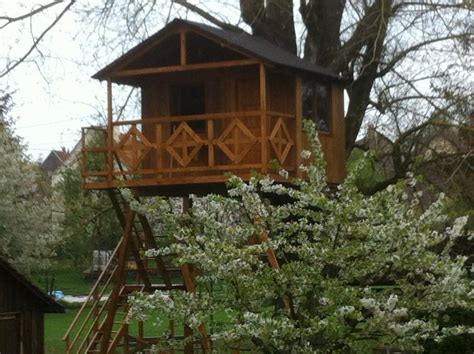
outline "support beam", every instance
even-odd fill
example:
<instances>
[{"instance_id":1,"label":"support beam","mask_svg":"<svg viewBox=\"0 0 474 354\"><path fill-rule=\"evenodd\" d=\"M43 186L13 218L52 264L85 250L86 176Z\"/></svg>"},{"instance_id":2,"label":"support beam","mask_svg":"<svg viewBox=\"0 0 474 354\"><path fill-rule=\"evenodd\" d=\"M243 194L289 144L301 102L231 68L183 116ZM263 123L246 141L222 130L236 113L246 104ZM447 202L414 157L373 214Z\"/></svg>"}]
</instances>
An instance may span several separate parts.
<instances>
[{"instance_id":1,"label":"support beam","mask_svg":"<svg viewBox=\"0 0 474 354\"><path fill-rule=\"evenodd\" d=\"M153 234L151 227L149 224L147 218L139 214L138 213L138 218L142 226L145 237L145 242L148 249L154 249L158 248L155 240ZM161 274L164 282L168 290L172 290L172 281L170 276L167 270L164 262L161 256L157 256L155 259L158 270Z\"/></svg>"},{"instance_id":2,"label":"support beam","mask_svg":"<svg viewBox=\"0 0 474 354\"><path fill-rule=\"evenodd\" d=\"M139 253L140 248L137 230L135 228L135 236L132 232L131 241L132 239L131 248L132 254L137 265L137 269L138 273L143 281L146 289L151 291L151 283L142 258ZM119 221L119 222L124 230L126 226L126 220L119 201L117 197L117 192L113 190L107 190L108 194Z\"/></svg>"},{"instance_id":3,"label":"support beam","mask_svg":"<svg viewBox=\"0 0 474 354\"><path fill-rule=\"evenodd\" d=\"M113 109L112 104L113 106L112 95L112 82L109 78L107 81L107 118L108 122L107 127L107 180L110 187L113 181Z\"/></svg>"},{"instance_id":4,"label":"support beam","mask_svg":"<svg viewBox=\"0 0 474 354\"><path fill-rule=\"evenodd\" d=\"M137 266L137 271L145 286L145 290L150 291L151 291L152 287L152 285L148 274L142 258L139 251L140 247L139 248L139 243L138 236L136 231L135 229L135 234L134 236L132 232L131 241L131 252Z\"/></svg>"},{"instance_id":5,"label":"support beam","mask_svg":"<svg viewBox=\"0 0 474 354\"><path fill-rule=\"evenodd\" d=\"M186 33L183 29L181 32L180 30L180 64L183 66L187 64L187 52L186 37Z\"/></svg>"},{"instance_id":6,"label":"support beam","mask_svg":"<svg viewBox=\"0 0 474 354\"><path fill-rule=\"evenodd\" d=\"M295 80L295 115L296 123L295 127L296 131L296 169L297 167L296 173L296 177L301 178L302 176L302 172L299 168L302 162L301 154L303 141L303 128L302 121L303 117L302 106L302 80L301 75L298 75Z\"/></svg>"},{"instance_id":7,"label":"support beam","mask_svg":"<svg viewBox=\"0 0 474 354\"><path fill-rule=\"evenodd\" d=\"M131 236L132 235L133 225L135 217L135 212L128 208L125 218L126 222L122 239L121 247L118 254L116 274L114 281L114 287L110 296L109 300L107 316L100 330L103 333L100 346L100 353L107 353L111 338L111 332L117 309L118 304L120 300L120 291L124 283L125 277L125 270L126 258Z\"/></svg>"},{"instance_id":8,"label":"support beam","mask_svg":"<svg viewBox=\"0 0 474 354\"><path fill-rule=\"evenodd\" d=\"M113 78L147 75L164 73L179 72L195 70L199 70L220 69L230 67L234 67L250 65L255 65L259 63L259 61L252 59L248 59L244 60L235 60L215 62L194 64L179 65L173 66L161 67L157 67L137 69L131 69L119 71L113 74Z\"/></svg>"},{"instance_id":9,"label":"support beam","mask_svg":"<svg viewBox=\"0 0 474 354\"><path fill-rule=\"evenodd\" d=\"M260 109L261 115L260 119L261 123L261 153L262 173L265 174L268 172L267 166L268 164L268 153L267 148L268 144L267 137L268 134L267 129L267 107L266 70L264 64L260 64L259 76L260 96Z\"/></svg>"},{"instance_id":10,"label":"support beam","mask_svg":"<svg viewBox=\"0 0 474 354\"><path fill-rule=\"evenodd\" d=\"M181 265L181 268L185 285L187 291L191 292L195 291L194 277L194 273L192 265L188 264ZM198 328L201 338L201 342L202 348L204 353L211 353L211 343L204 324L200 324ZM183 213L190 209L191 205L191 201L188 196L183 198ZM193 335L192 331L186 324L184 330L185 338L192 337ZM194 351L191 345L185 345L185 354L192 354Z\"/></svg>"}]
</instances>

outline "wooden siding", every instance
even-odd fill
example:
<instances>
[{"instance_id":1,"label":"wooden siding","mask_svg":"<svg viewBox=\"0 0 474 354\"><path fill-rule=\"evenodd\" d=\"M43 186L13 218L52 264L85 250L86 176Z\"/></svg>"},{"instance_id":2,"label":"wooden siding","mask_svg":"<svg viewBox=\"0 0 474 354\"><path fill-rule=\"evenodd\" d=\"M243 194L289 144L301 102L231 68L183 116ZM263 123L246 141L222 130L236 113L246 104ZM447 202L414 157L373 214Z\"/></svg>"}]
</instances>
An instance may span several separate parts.
<instances>
[{"instance_id":1,"label":"wooden siding","mask_svg":"<svg viewBox=\"0 0 474 354\"><path fill-rule=\"evenodd\" d=\"M224 172L231 172L247 180L253 171L268 173L277 180L281 180L274 166L278 165L287 170L291 177L298 176L298 167L302 162L299 155L303 147L308 145L302 133L301 83L297 85L298 75L262 65L250 65L246 63L242 66L223 67L219 66L215 69L170 72L141 76L142 104L142 118L111 123L107 129L108 143L104 148L85 149L85 165L87 165L87 157L95 153L106 155L109 162L112 155L114 163L108 162L109 169L92 171L86 168L83 172L84 187L88 189L99 189L116 188L114 180L119 179L126 186L134 188L174 186L178 188L193 185L185 190L198 194L206 189L204 185L223 185L227 178ZM327 174L329 183L341 183L345 176L343 88L334 82L331 86L330 117L331 131L319 134L327 165ZM194 87L196 93L187 100L177 100L185 105L199 97L204 101L196 114L179 115L184 109L177 109L176 96L177 88ZM111 142L112 131L115 140ZM182 53L183 61L187 57Z\"/></svg>"},{"instance_id":2,"label":"wooden siding","mask_svg":"<svg viewBox=\"0 0 474 354\"><path fill-rule=\"evenodd\" d=\"M326 170L328 181L331 183L342 183L346 175L345 137L344 110L343 88L339 85L334 83L331 85L330 124L331 130L327 134L326 132L320 133L319 137L324 153L327 166Z\"/></svg>"},{"instance_id":3,"label":"wooden siding","mask_svg":"<svg viewBox=\"0 0 474 354\"><path fill-rule=\"evenodd\" d=\"M22 348L22 353L31 353L40 354L44 353L44 320L42 310L44 306L25 286L0 269L0 322L4 319L5 323L16 324L12 327L0 324L0 353L16 354L10 351L12 347L12 337L18 342L16 348ZM7 321L8 314L14 314L18 320L13 320Z\"/></svg>"}]
</instances>

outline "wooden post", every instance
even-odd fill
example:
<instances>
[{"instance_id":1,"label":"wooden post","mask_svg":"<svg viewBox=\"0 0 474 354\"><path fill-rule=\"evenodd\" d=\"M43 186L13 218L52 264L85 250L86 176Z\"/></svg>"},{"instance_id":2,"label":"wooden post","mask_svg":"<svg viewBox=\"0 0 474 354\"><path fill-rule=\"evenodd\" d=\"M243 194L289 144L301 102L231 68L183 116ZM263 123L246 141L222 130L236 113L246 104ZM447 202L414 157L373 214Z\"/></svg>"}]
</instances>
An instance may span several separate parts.
<instances>
[{"instance_id":1,"label":"wooden post","mask_svg":"<svg viewBox=\"0 0 474 354\"><path fill-rule=\"evenodd\" d=\"M93 294L93 315L95 319L97 319L99 315L99 302L100 300L98 296L98 287L95 287ZM97 332L99 323L97 322L99 321L94 321L93 324L93 331L96 332Z\"/></svg>"},{"instance_id":2,"label":"wooden post","mask_svg":"<svg viewBox=\"0 0 474 354\"><path fill-rule=\"evenodd\" d=\"M184 283L187 291L191 292L195 292L195 287L193 279L194 277L194 272L191 264L185 264L181 266ZM211 353L211 345L210 340L205 327L202 323L198 328L201 338L201 342L202 348L204 353ZM183 198L183 213L190 209L191 205L191 199L187 196ZM185 345L184 354L190 354L194 353L193 343ZM184 329L184 333L185 339L193 335L192 329L185 325Z\"/></svg>"},{"instance_id":3,"label":"wooden post","mask_svg":"<svg viewBox=\"0 0 474 354\"><path fill-rule=\"evenodd\" d=\"M267 106L266 83L266 69L264 64L260 64L259 76L260 96L260 106L261 132L261 155L262 173L265 174L267 173L268 158L267 145Z\"/></svg>"},{"instance_id":4,"label":"wooden post","mask_svg":"<svg viewBox=\"0 0 474 354\"><path fill-rule=\"evenodd\" d=\"M214 122L212 119L208 119L207 121L208 135L208 165L209 167L213 167L215 163L214 148Z\"/></svg>"},{"instance_id":5,"label":"wooden post","mask_svg":"<svg viewBox=\"0 0 474 354\"><path fill-rule=\"evenodd\" d=\"M107 116L108 120L107 127L107 179L109 187L113 186L112 185L113 179L113 111L112 104L113 106L112 95L112 83L109 78L107 81Z\"/></svg>"},{"instance_id":6,"label":"wooden post","mask_svg":"<svg viewBox=\"0 0 474 354\"><path fill-rule=\"evenodd\" d=\"M302 114L302 79L300 75L297 75L295 82L295 118L296 122L295 126L296 144L296 176L300 178L302 177L302 172L299 168L302 162L301 154L303 141L302 142L303 137Z\"/></svg>"},{"instance_id":7,"label":"wooden post","mask_svg":"<svg viewBox=\"0 0 474 354\"><path fill-rule=\"evenodd\" d=\"M162 140L163 136L162 131L162 125L163 124L160 123L156 124L156 154L157 160L156 158L157 163L156 166L157 172L160 172L163 168L163 153L162 144L163 146Z\"/></svg>"},{"instance_id":8,"label":"wooden post","mask_svg":"<svg viewBox=\"0 0 474 354\"><path fill-rule=\"evenodd\" d=\"M184 283L187 291L194 292L195 288L192 278L191 264L185 264L181 266L183 277ZM193 336L193 332L191 328L185 324L184 327L184 339L186 340L191 338L191 343L186 343L184 347L184 354L194 354L194 347L192 338ZM191 202L189 196L183 197L183 206L182 210L184 214L191 206Z\"/></svg>"},{"instance_id":9,"label":"wooden post","mask_svg":"<svg viewBox=\"0 0 474 354\"><path fill-rule=\"evenodd\" d=\"M186 33L185 31L181 31L180 34L180 64L184 66L185 65L187 64L187 57L186 38Z\"/></svg>"},{"instance_id":10,"label":"wooden post","mask_svg":"<svg viewBox=\"0 0 474 354\"><path fill-rule=\"evenodd\" d=\"M81 170L82 171L81 178L81 189L84 189L85 184L87 177L83 176L89 172L88 170L87 161L87 155L85 139L86 133L85 134L86 128L82 127L81 130L81 152L82 150L81 159L81 165L82 163Z\"/></svg>"}]
</instances>

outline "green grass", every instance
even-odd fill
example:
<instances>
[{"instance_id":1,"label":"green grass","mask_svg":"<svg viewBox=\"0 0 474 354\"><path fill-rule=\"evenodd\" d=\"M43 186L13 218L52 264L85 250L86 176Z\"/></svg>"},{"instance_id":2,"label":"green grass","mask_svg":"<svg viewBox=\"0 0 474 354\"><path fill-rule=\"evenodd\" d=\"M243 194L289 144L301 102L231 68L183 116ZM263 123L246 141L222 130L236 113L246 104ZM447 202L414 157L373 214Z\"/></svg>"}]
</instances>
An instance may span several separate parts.
<instances>
[{"instance_id":1,"label":"green grass","mask_svg":"<svg viewBox=\"0 0 474 354\"><path fill-rule=\"evenodd\" d=\"M65 352L65 345L62 339L67 329L78 311L78 309L68 310L67 308L66 313L59 313L45 314L45 353L52 354L57 354Z\"/></svg>"},{"instance_id":2,"label":"green grass","mask_svg":"<svg viewBox=\"0 0 474 354\"><path fill-rule=\"evenodd\" d=\"M38 272L32 274L32 279L41 289L45 289L45 279L47 276L51 279L54 275L54 289L63 291L67 295L87 295L94 284L95 280L89 279L85 279L81 271L68 264L61 263L53 266L49 272Z\"/></svg>"}]
</instances>

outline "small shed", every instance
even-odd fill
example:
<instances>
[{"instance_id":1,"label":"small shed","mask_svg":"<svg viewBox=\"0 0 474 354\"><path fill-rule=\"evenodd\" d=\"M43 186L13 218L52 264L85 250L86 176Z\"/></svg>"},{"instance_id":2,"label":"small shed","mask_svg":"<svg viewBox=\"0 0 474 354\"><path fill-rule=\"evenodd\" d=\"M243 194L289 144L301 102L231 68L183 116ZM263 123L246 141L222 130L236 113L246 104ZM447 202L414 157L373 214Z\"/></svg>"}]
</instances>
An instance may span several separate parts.
<instances>
[{"instance_id":1,"label":"small shed","mask_svg":"<svg viewBox=\"0 0 474 354\"><path fill-rule=\"evenodd\" d=\"M46 294L18 271L4 259L0 257L0 353L10 354L31 353L40 354L44 353L44 313L63 313L65 308L52 298Z\"/></svg>"}]
</instances>

